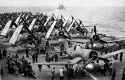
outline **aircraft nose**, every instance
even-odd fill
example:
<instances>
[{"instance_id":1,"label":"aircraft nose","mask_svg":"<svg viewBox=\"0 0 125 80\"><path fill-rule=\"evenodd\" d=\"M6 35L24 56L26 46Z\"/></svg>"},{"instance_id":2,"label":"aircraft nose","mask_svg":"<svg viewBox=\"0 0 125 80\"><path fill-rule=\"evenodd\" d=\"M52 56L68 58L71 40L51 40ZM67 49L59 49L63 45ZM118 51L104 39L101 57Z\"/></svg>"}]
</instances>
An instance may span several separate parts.
<instances>
[{"instance_id":1,"label":"aircraft nose","mask_svg":"<svg viewBox=\"0 0 125 80\"><path fill-rule=\"evenodd\" d=\"M88 70L93 70L94 66L92 63L91 63L87 65L86 68Z\"/></svg>"}]
</instances>

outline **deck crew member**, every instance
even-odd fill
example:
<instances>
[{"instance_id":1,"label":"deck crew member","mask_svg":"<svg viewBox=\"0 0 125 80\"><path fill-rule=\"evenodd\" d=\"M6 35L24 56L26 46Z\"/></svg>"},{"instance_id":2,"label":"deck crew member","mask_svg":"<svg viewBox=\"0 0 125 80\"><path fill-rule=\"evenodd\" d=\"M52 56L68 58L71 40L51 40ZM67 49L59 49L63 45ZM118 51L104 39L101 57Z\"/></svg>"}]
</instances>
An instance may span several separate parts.
<instances>
[{"instance_id":1,"label":"deck crew member","mask_svg":"<svg viewBox=\"0 0 125 80\"><path fill-rule=\"evenodd\" d=\"M119 60L115 60L112 64L112 71L111 80L122 80L123 72L123 66Z\"/></svg>"},{"instance_id":2,"label":"deck crew member","mask_svg":"<svg viewBox=\"0 0 125 80\"><path fill-rule=\"evenodd\" d=\"M122 62L123 56L123 52L121 52L120 55L120 62Z\"/></svg>"},{"instance_id":3,"label":"deck crew member","mask_svg":"<svg viewBox=\"0 0 125 80\"><path fill-rule=\"evenodd\" d=\"M35 63L35 53L34 55L33 53L32 58L33 63Z\"/></svg>"},{"instance_id":4,"label":"deck crew member","mask_svg":"<svg viewBox=\"0 0 125 80\"><path fill-rule=\"evenodd\" d=\"M38 65L39 71L40 72L41 72L42 66L41 64Z\"/></svg>"},{"instance_id":5,"label":"deck crew member","mask_svg":"<svg viewBox=\"0 0 125 80\"><path fill-rule=\"evenodd\" d=\"M28 59L29 55L29 52L27 47L26 52L26 56Z\"/></svg>"},{"instance_id":6,"label":"deck crew member","mask_svg":"<svg viewBox=\"0 0 125 80\"><path fill-rule=\"evenodd\" d=\"M60 76L60 80L64 80L64 68L63 68L59 70L60 75L58 76Z\"/></svg>"},{"instance_id":7,"label":"deck crew member","mask_svg":"<svg viewBox=\"0 0 125 80\"><path fill-rule=\"evenodd\" d=\"M55 76L55 67L53 67L51 71L52 74L51 79L52 80L54 80Z\"/></svg>"}]
</instances>

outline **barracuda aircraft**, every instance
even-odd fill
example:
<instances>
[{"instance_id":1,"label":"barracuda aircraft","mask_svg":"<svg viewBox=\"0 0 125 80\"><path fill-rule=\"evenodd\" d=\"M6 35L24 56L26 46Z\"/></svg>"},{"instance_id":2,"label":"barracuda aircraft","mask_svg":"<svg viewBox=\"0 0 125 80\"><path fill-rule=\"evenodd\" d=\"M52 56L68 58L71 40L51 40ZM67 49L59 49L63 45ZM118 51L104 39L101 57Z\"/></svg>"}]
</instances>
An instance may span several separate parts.
<instances>
[{"instance_id":1,"label":"barracuda aircraft","mask_svg":"<svg viewBox=\"0 0 125 80\"><path fill-rule=\"evenodd\" d=\"M51 44L56 44L54 43L59 44L63 44L66 52L66 55L64 56L71 57L72 57L72 59L68 61L58 62L47 62L35 63L38 65L60 65L64 66L67 65L71 65L80 64L78 63L82 61L84 62L83 67L85 71L90 68L91 68L91 66L95 67L98 66L99 67L103 65L100 63L99 62L97 66L96 61L98 58L98 60L102 60L104 64L106 62L104 61L109 61L108 59L114 56L114 55L123 53L125 51L124 49L116 51L109 53L108 53L105 55L99 55L101 54L97 51L90 48L91 49L86 49L79 46L76 46L76 48L69 48L68 41L74 42L78 42L86 44L84 43L89 42L91 41L86 39L82 41L71 40L73 39L69 40L62 38L57 39L59 40L52 40L48 42ZM46 38L47 39L49 39L50 35L51 34L55 24L53 24L48 31ZM96 28L95 31L94 35L98 35L100 34L96 33ZM71 26L68 26L70 27L66 30L69 31L70 31ZM100 41L101 40L97 40L98 44ZM96 59L92 59L94 58L96 57ZM71 25L73 25L72 22ZM102 39L105 37L101 38ZM109 43L108 41L107 43Z\"/></svg>"},{"instance_id":2,"label":"barracuda aircraft","mask_svg":"<svg viewBox=\"0 0 125 80\"><path fill-rule=\"evenodd\" d=\"M59 62L61 61L55 62L45 62L35 63L38 65L45 65L49 66L48 65L52 66L56 65L57 66L67 66L65 65L75 66L77 63L77 65L81 65L84 72L86 72L91 77L95 80L97 80L91 76L89 72L91 71L93 72L94 70L94 72L102 69L103 71L104 64L108 63L109 65L110 63L114 64L118 62L116 61L111 60L114 56L119 55L121 55L122 52L124 54L125 53L125 49L123 49L109 53L108 53L104 55L100 55L96 53L98 52L91 50L93 49L83 49L79 47L78 47L74 50L70 50L67 48L66 47L67 53L68 58L69 56L73 58L67 61L63 61ZM121 74L122 76L123 72L123 68L122 67L122 72L117 71L117 74ZM118 77L121 79L122 78L118 76L120 75L115 75ZM66 44L65 41L64 42L63 40L63 44ZM110 67L113 65L109 66ZM98 59L98 63L97 61ZM81 64L82 62L82 66ZM117 70L119 70L118 68Z\"/></svg>"},{"instance_id":3,"label":"barracuda aircraft","mask_svg":"<svg viewBox=\"0 0 125 80\"><path fill-rule=\"evenodd\" d=\"M11 26L13 26L17 27L19 21L21 16L21 13L17 18L13 24L12 21L14 20L9 20L6 24L5 26L1 32L1 36L7 36L7 34L9 31Z\"/></svg>"},{"instance_id":4,"label":"barracuda aircraft","mask_svg":"<svg viewBox=\"0 0 125 80\"><path fill-rule=\"evenodd\" d=\"M4 28L1 32L1 36L2 36L0 40L0 42L1 46L8 47L9 47L10 44L9 41L14 34L12 33L17 30L14 30L18 27L20 19L22 15L23 14L20 14L15 21L14 23L12 20L10 20L8 21ZM14 28L11 27L16 27ZM10 32L11 32L11 33L10 34ZM8 34L10 35L7 35ZM11 36L11 34L12 34L12 35Z\"/></svg>"}]
</instances>

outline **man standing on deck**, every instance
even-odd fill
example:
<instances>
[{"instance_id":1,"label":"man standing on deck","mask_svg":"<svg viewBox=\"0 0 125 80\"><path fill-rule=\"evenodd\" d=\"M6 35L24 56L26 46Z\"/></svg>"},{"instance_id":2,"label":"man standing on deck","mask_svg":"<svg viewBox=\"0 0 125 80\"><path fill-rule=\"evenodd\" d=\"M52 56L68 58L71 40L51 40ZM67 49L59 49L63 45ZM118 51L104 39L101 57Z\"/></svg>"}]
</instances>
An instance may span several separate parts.
<instances>
[{"instance_id":1,"label":"man standing on deck","mask_svg":"<svg viewBox=\"0 0 125 80\"><path fill-rule=\"evenodd\" d=\"M54 80L55 76L55 67L53 67L51 71L52 75L51 80Z\"/></svg>"},{"instance_id":2,"label":"man standing on deck","mask_svg":"<svg viewBox=\"0 0 125 80\"><path fill-rule=\"evenodd\" d=\"M35 53L35 62L38 62L38 53L39 52Z\"/></svg>"},{"instance_id":3,"label":"man standing on deck","mask_svg":"<svg viewBox=\"0 0 125 80\"><path fill-rule=\"evenodd\" d=\"M27 47L26 49L26 56L28 59L29 56L29 52Z\"/></svg>"},{"instance_id":4,"label":"man standing on deck","mask_svg":"<svg viewBox=\"0 0 125 80\"><path fill-rule=\"evenodd\" d=\"M7 52L7 51L4 47L3 52L3 58L6 58Z\"/></svg>"},{"instance_id":5,"label":"man standing on deck","mask_svg":"<svg viewBox=\"0 0 125 80\"><path fill-rule=\"evenodd\" d=\"M120 62L122 62L123 56L123 52L121 52L120 55Z\"/></svg>"},{"instance_id":6,"label":"man standing on deck","mask_svg":"<svg viewBox=\"0 0 125 80\"><path fill-rule=\"evenodd\" d=\"M122 80L123 74L123 66L119 60L115 60L112 64L112 71L111 80Z\"/></svg>"},{"instance_id":7,"label":"man standing on deck","mask_svg":"<svg viewBox=\"0 0 125 80\"><path fill-rule=\"evenodd\" d=\"M2 59L2 54L0 49L0 59Z\"/></svg>"},{"instance_id":8,"label":"man standing on deck","mask_svg":"<svg viewBox=\"0 0 125 80\"><path fill-rule=\"evenodd\" d=\"M42 66L41 64L38 65L39 71L40 72L41 72Z\"/></svg>"},{"instance_id":9,"label":"man standing on deck","mask_svg":"<svg viewBox=\"0 0 125 80\"><path fill-rule=\"evenodd\" d=\"M59 54L55 53L55 62L59 61L58 60L58 55Z\"/></svg>"},{"instance_id":10,"label":"man standing on deck","mask_svg":"<svg viewBox=\"0 0 125 80\"><path fill-rule=\"evenodd\" d=\"M35 53L34 55L33 53L32 58L33 63L35 63Z\"/></svg>"},{"instance_id":11,"label":"man standing on deck","mask_svg":"<svg viewBox=\"0 0 125 80\"><path fill-rule=\"evenodd\" d=\"M64 80L64 68L63 68L59 70L60 76L60 80Z\"/></svg>"}]
</instances>

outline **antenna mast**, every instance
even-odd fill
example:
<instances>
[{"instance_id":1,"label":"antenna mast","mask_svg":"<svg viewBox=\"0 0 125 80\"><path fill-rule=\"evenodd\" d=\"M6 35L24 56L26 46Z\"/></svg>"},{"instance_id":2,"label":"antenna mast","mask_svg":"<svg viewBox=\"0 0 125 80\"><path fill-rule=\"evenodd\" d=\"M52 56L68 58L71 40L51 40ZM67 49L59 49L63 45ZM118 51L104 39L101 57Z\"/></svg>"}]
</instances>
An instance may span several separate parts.
<instances>
[{"instance_id":1,"label":"antenna mast","mask_svg":"<svg viewBox=\"0 0 125 80\"><path fill-rule=\"evenodd\" d=\"M63 0L58 0L57 9L61 9L59 10L65 9L64 5L63 4Z\"/></svg>"},{"instance_id":2,"label":"antenna mast","mask_svg":"<svg viewBox=\"0 0 125 80\"><path fill-rule=\"evenodd\" d=\"M63 0L58 0L58 6L61 5L63 5Z\"/></svg>"}]
</instances>

